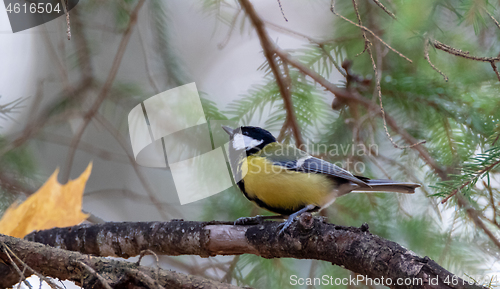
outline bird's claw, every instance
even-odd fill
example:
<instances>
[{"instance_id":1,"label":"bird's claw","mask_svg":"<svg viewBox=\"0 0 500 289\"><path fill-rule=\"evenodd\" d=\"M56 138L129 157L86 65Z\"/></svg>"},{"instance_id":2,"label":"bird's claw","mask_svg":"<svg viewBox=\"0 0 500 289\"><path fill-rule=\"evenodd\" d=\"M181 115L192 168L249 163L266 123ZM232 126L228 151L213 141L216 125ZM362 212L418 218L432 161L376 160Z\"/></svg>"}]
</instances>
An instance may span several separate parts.
<instances>
[{"instance_id":1,"label":"bird's claw","mask_svg":"<svg viewBox=\"0 0 500 289\"><path fill-rule=\"evenodd\" d=\"M289 218L284 222L279 225L279 227L283 226L282 227L278 234L279 236L283 234L286 229L293 223L294 219L294 217L290 217L292 218Z\"/></svg>"}]
</instances>

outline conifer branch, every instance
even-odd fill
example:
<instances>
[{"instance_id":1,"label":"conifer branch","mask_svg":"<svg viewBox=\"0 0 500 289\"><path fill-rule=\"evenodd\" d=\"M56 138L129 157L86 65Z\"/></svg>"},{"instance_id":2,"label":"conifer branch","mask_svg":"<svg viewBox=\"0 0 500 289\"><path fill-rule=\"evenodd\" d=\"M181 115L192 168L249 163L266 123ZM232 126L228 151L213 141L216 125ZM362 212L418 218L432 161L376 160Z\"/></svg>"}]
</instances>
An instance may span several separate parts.
<instances>
[{"instance_id":1,"label":"conifer branch","mask_svg":"<svg viewBox=\"0 0 500 289\"><path fill-rule=\"evenodd\" d=\"M449 181L440 183L439 189L441 190L440 195L447 195L442 201L441 203L445 203L452 197L463 190L466 187L475 185L479 179L498 165L500 164L500 147L496 147L487 151L486 153L475 156L462 169L463 174L455 176ZM450 193L449 189L456 183L461 183L460 187L453 189Z\"/></svg>"},{"instance_id":2,"label":"conifer branch","mask_svg":"<svg viewBox=\"0 0 500 289\"><path fill-rule=\"evenodd\" d=\"M367 38L365 33L362 29L362 34L365 41L365 45L364 49L360 54L367 51L370 57L375 78L375 83L376 81L375 87L379 101L380 109L382 116L383 124L386 135L389 140L395 148L404 149L413 147L425 143L425 141L421 141L413 143L409 145L403 146L398 145L393 139L388 130L387 125L386 114L385 110L383 106L382 98L382 94L380 82L381 80L381 76L378 71L373 55L371 48L371 43ZM356 0L352 0L354 9L357 17L359 25L362 26L362 21L358 9L357 5ZM332 5L332 9L334 9L333 4Z\"/></svg>"},{"instance_id":3,"label":"conifer branch","mask_svg":"<svg viewBox=\"0 0 500 289\"><path fill-rule=\"evenodd\" d=\"M411 288L486 288L478 285L472 285L449 272L427 257L420 257L396 243L379 237L370 233L366 224L359 228L339 226L326 223L320 218L313 218L310 213L300 215L284 234L279 234L280 222L265 222L256 225L236 226L229 222L195 222L179 220L163 223L158 222L136 223L108 223L96 225L82 225L65 228L58 228L32 233L25 239L72 251L100 256L129 257L139 255L141 251L149 249L157 254L170 255L198 255L204 257L222 255L254 254L266 258L288 258L324 260L370 278L389 278L393 281L392 288L399 288L395 283L398 278L422 280L420 284L416 284ZM451 284L444 283L446 279L458 281ZM430 280L438 280L433 285Z\"/></svg>"},{"instance_id":4,"label":"conifer branch","mask_svg":"<svg viewBox=\"0 0 500 289\"><path fill-rule=\"evenodd\" d=\"M412 64L412 60L407 57L392 47L384 41L372 31L366 27L361 25L354 22L342 15L338 14L335 10L334 6L335 4L334 0L332 0L331 5L331 9L332 13L346 21L360 28L364 31L369 33L375 38L386 46L386 47L394 52Z\"/></svg>"},{"instance_id":5,"label":"conifer branch","mask_svg":"<svg viewBox=\"0 0 500 289\"><path fill-rule=\"evenodd\" d=\"M289 55L289 54L281 49L277 48L276 53L281 58L285 60L304 74L310 77L316 82L342 100L347 103L353 102L361 104L367 109L374 112L380 113L380 109L376 104L365 98L355 91L349 91L338 87L324 78L324 77ZM417 150L424 161L432 168L436 171L441 178L446 178L446 171L440 167L437 163L430 155L426 148L420 145L412 147ZM405 130L399 126L396 120L386 113L386 118L388 126L398 133L407 143L412 144L418 143L418 141Z\"/></svg>"},{"instance_id":6,"label":"conifer branch","mask_svg":"<svg viewBox=\"0 0 500 289\"><path fill-rule=\"evenodd\" d=\"M0 288L11 287L19 282L20 274L14 268L30 266L25 275L36 274L54 288L62 288L52 283L46 276L59 279L72 281L85 288L109 288L127 288L131 286L135 288L193 288L217 288L236 289L240 287L211 280L205 278L177 273L169 270L155 269L124 261L112 260L65 250L0 234Z\"/></svg>"}]
</instances>

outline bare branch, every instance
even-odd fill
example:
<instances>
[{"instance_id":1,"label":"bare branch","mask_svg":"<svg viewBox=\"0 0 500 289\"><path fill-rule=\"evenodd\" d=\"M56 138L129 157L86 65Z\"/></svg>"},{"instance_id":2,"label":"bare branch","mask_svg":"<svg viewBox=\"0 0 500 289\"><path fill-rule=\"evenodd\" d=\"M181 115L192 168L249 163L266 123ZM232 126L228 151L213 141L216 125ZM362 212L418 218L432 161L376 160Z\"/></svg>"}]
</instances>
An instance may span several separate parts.
<instances>
[{"instance_id":1,"label":"bare branch","mask_svg":"<svg viewBox=\"0 0 500 289\"><path fill-rule=\"evenodd\" d=\"M497 209L496 207L492 189L491 190L491 186L490 186L483 180L482 182L484 186L488 191L489 195L489 200L492 207L493 214L492 219L493 224L497 226L500 230L500 225L497 221Z\"/></svg>"},{"instance_id":2,"label":"bare branch","mask_svg":"<svg viewBox=\"0 0 500 289\"><path fill-rule=\"evenodd\" d=\"M97 112L94 116L97 121L112 135L119 144L122 149L124 150L127 155L128 159L141 183L149 197L150 201L155 207L162 218L165 220L169 219L167 213L163 210L159 200L157 198L154 193L154 191L141 170L140 169L132 153L128 150L128 146L126 142L117 130L111 125L107 119L103 117ZM181 215L175 207L170 207L168 211L173 215Z\"/></svg>"},{"instance_id":3,"label":"bare branch","mask_svg":"<svg viewBox=\"0 0 500 289\"><path fill-rule=\"evenodd\" d=\"M433 69L440 74L441 74L446 82L448 81L448 77L435 66L431 61L429 55L429 49L430 43L429 39L425 39L424 44L424 57Z\"/></svg>"},{"instance_id":4,"label":"bare branch","mask_svg":"<svg viewBox=\"0 0 500 289\"><path fill-rule=\"evenodd\" d=\"M77 261L77 264L79 264L83 267L93 275L96 276L103 286L107 289L112 289L110 285L106 279L105 279L92 268L86 264L81 261Z\"/></svg>"},{"instance_id":5,"label":"bare branch","mask_svg":"<svg viewBox=\"0 0 500 289\"><path fill-rule=\"evenodd\" d=\"M310 77L316 82L332 93L337 97L348 103L353 102L359 103L371 111L380 112L380 107L369 100L363 97L354 91L349 91L340 88L327 80L316 72L292 57L286 52L278 48L276 54L303 73L304 74ZM426 163L438 173L441 178L446 178L446 173L436 162L430 155L428 151L422 146L414 146L413 149L417 150ZM408 144L414 144L419 142L405 130L400 127L395 119L391 117L386 113L386 118L387 124L403 138Z\"/></svg>"},{"instance_id":6,"label":"bare branch","mask_svg":"<svg viewBox=\"0 0 500 289\"><path fill-rule=\"evenodd\" d=\"M17 258L17 263L22 260L34 270L38 271L42 279L46 276L61 279L66 279L88 288L103 288L96 274L84 274L79 268L83 262L95 272L103 277L112 288L118 288L133 287L142 283L142 287L151 288L161 288L160 286L171 289L220 288L235 289L239 287L200 277L178 273L168 270L159 269L158 282L155 286L155 281L153 277L157 275L157 270L124 261L113 260L92 256L51 247L41 244L3 235L0 235L0 243L6 248L10 248ZM0 251L0 264L3 264L0 273L0 288L11 287L19 281L18 273L10 268L16 266L16 261L10 261L5 251Z\"/></svg>"},{"instance_id":7,"label":"bare branch","mask_svg":"<svg viewBox=\"0 0 500 289\"><path fill-rule=\"evenodd\" d=\"M285 21L288 22L288 20L285 15L283 10L282 5L280 0L277 0L277 1L279 5L280 10Z\"/></svg>"},{"instance_id":8,"label":"bare branch","mask_svg":"<svg viewBox=\"0 0 500 289\"><path fill-rule=\"evenodd\" d=\"M381 89L380 80L381 82L381 75L379 75L377 67L375 63L372 51L370 46L371 44L367 38L365 33L362 29L362 34L365 41L365 46L363 51L359 55L367 50L370 57L375 77L376 85L376 89L378 96L380 106L381 114L382 112L383 125L386 135L389 140L395 148L403 149L410 148L417 145L425 143L425 141L416 142L410 145L404 146L400 146L394 141L389 132L387 127L387 123L385 115L385 111L383 107ZM357 16L359 25L362 26L362 22L360 16L357 5L356 0L352 0L354 9ZM333 10L333 3L332 8Z\"/></svg>"},{"instance_id":9,"label":"bare branch","mask_svg":"<svg viewBox=\"0 0 500 289\"><path fill-rule=\"evenodd\" d=\"M397 20L396 16L390 11L378 0L373 0L373 2L386 12L386 13L394 19Z\"/></svg>"},{"instance_id":10,"label":"bare branch","mask_svg":"<svg viewBox=\"0 0 500 289\"><path fill-rule=\"evenodd\" d=\"M500 242L497 238L486 226L480 219L481 214L470 205L469 203L461 193L457 193L456 196L457 202L461 208L465 209L468 215L472 220L477 227L481 228L493 243L499 248L500 248Z\"/></svg>"},{"instance_id":11,"label":"bare branch","mask_svg":"<svg viewBox=\"0 0 500 289\"><path fill-rule=\"evenodd\" d=\"M43 275L32 268L18 257L18 255L6 244L1 240L0 239L0 244L2 247L4 253L8 258L10 262L10 263L16 270L25 283L27 282L24 273L25 270L21 273L19 269L17 263L12 260L11 255L15 257L15 259L27 269L29 270L36 275L42 280L46 282L51 288L56 289L62 289L62 288Z\"/></svg>"},{"instance_id":12,"label":"bare branch","mask_svg":"<svg viewBox=\"0 0 500 289\"><path fill-rule=\"evenodd\" d=\"M487 62L496 62L500 61L500 57L479 57L470 55L468 51L463 51L459 49L454 48L448 45L442 43L436 40L431 40L431 42L435 48L446 52L453 55L472 60L476 61Z\"/></svg>"},{"instance_id":13,"label":"bare branch","mask_svg":"<svg viewBox=\"0 0 500 289\"><path fill-rule=\"evenodd\" d=\"M383 125L385 132L386 135L389 140L395 148L403 149L412 148L421 144L423 144L427 142L425 140L412 143L413 144L402 146L398 145L393 139L388 130L385 109L384 109L382 101L381 86L380 87L381 76L378 75L378 71L373 57L373 54L370 47L368 47L368 51L372 64L375 76L376 84L376 88L378 95L379 102L381 114L382 114Z\"/></svg>"},{"instance_id":14,"label":"bare branch","mask_svg":"<svg viewBox=\"0 0 500 289\"><path fill-rule=\"evenodd\" d=\"M492 67L492 68L494 71L496 75L500 82L500 75L495 63L493 62L495 61L491 61L490 63Z\"/></svg>"},{"instance_id":15,"label":"bare branch","mask_svg":"<svg viewBox=\"0 0 500 289\"><path fill-rule=\"evenodd\" d=\"M91 107L83 117L83 123L75 134L71 144L62 178L63 183L68 181L78 142L80 141L88 125L100 106L107 96L109 90L115 78L126 48L135 25L137 21L137 15L145 0L140 0L130 15L130 20L121 40L111 68L105 83L102 88L97 98Z\"/></svg>"},{"instance_id":16,"label":"bare branch","mask_svg":"<svg viewBox=\"0 0 500 289\"><path fill-rule=\"evenodd\" d=\"M61 0L62 5L66 16L67 30L67 36L68 40L71 40L70 20L70 17L68 7L68 0Z\"/></svg>"},{"instance_id":17,"label":"bare branch","mask_svg":"<svg viewBox=\"0 0 500 289\"><path fill-rule=\"evenodd\" d=\"M228 43L234 29L236 25L236 22L241 12L239 9L233 18L230 25L229 30L224 40L217 45L219 49L223 49L227 44Z\"/></svg>"},{"instance_id":18,"label":"bare branch","mask_svg":"<svg viewBox=\"0 0 500 289\"><path fill-rule=\"evenodd\" d=\"M346 21L356 26L369 33L379 41L384 44L387 48L391 50L403 58L411 63L412 63L412 60L405 56L401 53L393 48L379 37L373 32L369 29L364 26L360 25L341 15L336 12L334 8L334 4L335 4L334 0L332 0L331 9L332 13Z\"/></svg>"},{"instance_id":19,"label":"bare branch","mask_svg":"<svg viewBox=\"0 0 500 289\"><path fill-rule=\"evenodd\" d=\"M302 147L303 142L301 133L295 114L293 106L291 93L286 84L285 79L279 67L274 54L275 54L276 48L265 29L264 23L257 14L252 4L247 0L240 0L240 3L249 17L258 34L265 56L274 75L281 94L283 99L286 112L296 143L296 147Z\"/></svg>"},{"instance_id":20,"label":"bare branch","mask_svg":"<svg viewBox=\"0 0 500 289\"><path fill-rule=\"evenodd\" d=\"M500 29L500 23L494 18L492 14L487 11L486 12L494 22L499 29Z\"/></svg>"},{"instance_id":21,"label":"bare branch","mask_svg":"<svg viewBox=\"0 0 500 289\"><path fill-rule=\"evenodd\" d=\"M357 54L356 56L358 56L365 52L369 47L371 44L371 43L368 39L364 30L362 29L361 28L363 38L365 42L364 43L364 47L363 51ZM356 0L352 0L353 6L360 26L363 26L362 22L357 5ZM332 10L333 8L333 3L332 5Z\"/></svg>"},{"instance_id":22,"label":"bare branch","mask_svg":"<svg viewBox=\"0 0 500 289\"><path fill-rule=\"evenodd\" d=\"M140 250L149 249L158 254L175 255L198 255L204 257L219 255L253 254L267 258L281 258L314 259L330 262L371 278L383 277L395 280L399 278L421 278L422 284L415 284L414 288L485 288L480 286L471 285L449 272L427 257L422 258L394 242L381 238L368 232L368 225L364 224L361 228L347 227L325 223L322 218L313 218L310 213L300 215L284 234L279 234L279 222L264 222L260 224L243 226L227 225L233 222L195 222L179 220L163 223L157 222L135 223L109 223L98 225L81 225L68 228L57 228L33 233L25 237L30 240L88 254L104 256L129 257L140 254ZM447 278L458 279L458 283L447 286L443 281ZM439 284L429 284L429 279L437 279Z\"/></svg>"}]
</instances>

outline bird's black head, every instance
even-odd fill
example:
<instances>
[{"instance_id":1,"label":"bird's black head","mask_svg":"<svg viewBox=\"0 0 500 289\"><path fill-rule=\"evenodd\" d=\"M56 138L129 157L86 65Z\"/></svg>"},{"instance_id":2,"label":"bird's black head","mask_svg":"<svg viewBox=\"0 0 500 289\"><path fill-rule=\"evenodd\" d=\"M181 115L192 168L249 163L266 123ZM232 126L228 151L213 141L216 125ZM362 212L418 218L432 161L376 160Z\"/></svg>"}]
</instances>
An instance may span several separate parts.
<instances>
[{"instance_id":1,"label":"bird's black head","mask_svg":"<svg viewBox=\"0 0 500 289\"><path fill-rule=\"evenodd\" d=\"M223 129L230 135L231 145L233 149L237 151L246 150L247 155L253 154L259 151L263 148L270 143L276 142L276 138L269 132L259 127L244 126L234 129L223 125Z\"/></svg>"}]
</instances>

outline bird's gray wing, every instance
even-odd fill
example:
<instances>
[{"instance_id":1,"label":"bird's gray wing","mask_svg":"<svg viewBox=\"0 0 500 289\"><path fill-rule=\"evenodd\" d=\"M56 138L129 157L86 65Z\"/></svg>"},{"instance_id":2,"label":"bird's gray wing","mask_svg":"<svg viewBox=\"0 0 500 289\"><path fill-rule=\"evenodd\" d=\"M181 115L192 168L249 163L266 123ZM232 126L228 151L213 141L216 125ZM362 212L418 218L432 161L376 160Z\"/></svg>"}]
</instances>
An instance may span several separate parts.
<instances>
[{"instance_id":1,"label":"bird's gray wing","mask_svg":"<svg viewBox=\"0 0 500 289\"><path fill-rule=\"evenodd\" d=\"M273 162L274 165L278 165L290 170L298 171L308 173L319 173L328 175L336 177L350 181L362 187L370 187L367 183L360 178L353 175L349 172L333 164L323 160L310 156L306 156L295 160L281 161Z\"/></svg>"},{"instance_id":2,"label":"bird's gray wing","mask_svg":"<svg viewBox=\"0 0 500 289\"><path fill-rule=\"evenodd\" d=\"M333 164L310 155L294 146L278 143L274 143L265 147L258 155L265 157L276 165L286 168L286 169L308 173L320 173L347 180L362 187L370 187L367 183L363 181L364 177L356 177L349 172Z\"/></svg>"}]
</instances>

